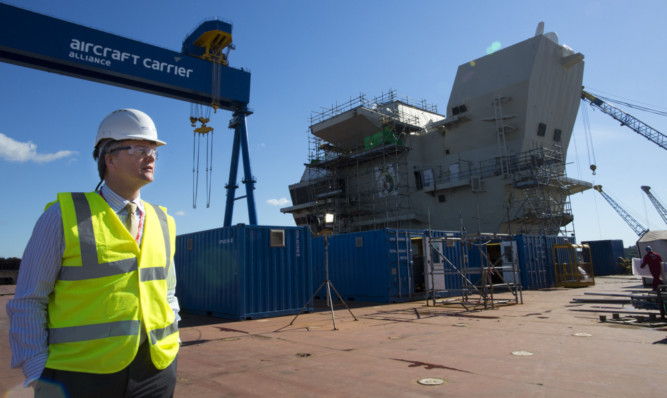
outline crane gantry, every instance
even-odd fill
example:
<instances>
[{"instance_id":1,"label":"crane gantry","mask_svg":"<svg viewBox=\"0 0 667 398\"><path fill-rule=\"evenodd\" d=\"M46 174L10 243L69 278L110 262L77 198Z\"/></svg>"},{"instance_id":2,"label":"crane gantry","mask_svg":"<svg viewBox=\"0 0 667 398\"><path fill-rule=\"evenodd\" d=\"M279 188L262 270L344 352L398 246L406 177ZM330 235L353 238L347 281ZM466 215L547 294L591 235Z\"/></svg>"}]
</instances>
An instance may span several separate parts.
<instances>
[{"instance_id":1,"label":"crane gantry","mask_svg":"<svg viewBox=\"0 0 667 398\"><path fill-rule=\"evenodd\" d=\"M205 21L186 38L180 53L23 9L0 2L0 62L4 62L176 99L233 112L233 116L229 125L234 131L229 181L225 187L227 192L224 226L231 226L239 162L239 154L243 157L244 180L250 225L257 225L254 192L255 178L251 175L248 147L246 116L252 114L248 107L250 88L250 73L246 70L228 66L227 56L231 47L231 24L217 20ZM202 121L201 132L209 127Z\"/></svg>"}]
</instances>

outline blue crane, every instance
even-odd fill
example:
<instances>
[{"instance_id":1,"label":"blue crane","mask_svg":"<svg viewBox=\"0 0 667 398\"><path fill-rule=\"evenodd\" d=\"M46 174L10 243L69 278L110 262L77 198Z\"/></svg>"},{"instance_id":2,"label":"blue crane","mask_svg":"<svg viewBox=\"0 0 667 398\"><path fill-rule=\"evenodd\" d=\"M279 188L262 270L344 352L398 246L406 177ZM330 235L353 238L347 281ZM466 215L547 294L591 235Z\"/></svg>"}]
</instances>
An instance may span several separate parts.
<instances>
[{"instance_id":1,"label":"blue crane","mask_svg":"<svg viewBox=\"0 0 667 398\"><path fill-rule=\"evenodd\" d=\"M659 200L653 194L650 190L652 188L649 186L641 186L641 189L645 192L665 223L667 224L667 210Z\"/></svg>"},{"instance_id":2,"label":"blue crane","mask_svg":"<svg viewBox=\"0 0 667 398\"><path fill-rule=\"evenodd\" d=\"M623 125L627 126L636 132L664 149L667 149L667 137L659 131L629 114L613 106L592 94L582 90L582 100L587 100L591 104L618 121Z\"/></svg>"},{"instance_id":3,"label":"blue crane","mask_svg":"<svg viewBox=\"0 0 667 398\"><path fill-rule=\"evenodd\" d=\"M232 152L224 221L224 226L231 226L234 203L236 199L246 198L250 225L257 225L254 191L255 180L251 173L249 157L246 117L252 113L248 108L250 88L250 72L228 66L227 57L231 44L231 24L217 20L204 22L185 39L180 53L1 3L0 4L0 61L18 65L163 96L234 112L229 127L234 129L234 141ZM245 196L236 198L239 151L243 159ZM202 126L200 132L205 132L211 127Z\"/></svg>"},{"instance_id":4,"label":"blue crane","mask_svg":"<svg viewBox=\"0 0 667 398\"><path fill-rule=\"evenodd\" d=\"M644 227L633 217L628 213L614 200L607 194L602 190L602 185L595 185L593 188L600 193L603 197L614 209L633 230L640 238L650 230Z\"/></svg>"}]
</instances>

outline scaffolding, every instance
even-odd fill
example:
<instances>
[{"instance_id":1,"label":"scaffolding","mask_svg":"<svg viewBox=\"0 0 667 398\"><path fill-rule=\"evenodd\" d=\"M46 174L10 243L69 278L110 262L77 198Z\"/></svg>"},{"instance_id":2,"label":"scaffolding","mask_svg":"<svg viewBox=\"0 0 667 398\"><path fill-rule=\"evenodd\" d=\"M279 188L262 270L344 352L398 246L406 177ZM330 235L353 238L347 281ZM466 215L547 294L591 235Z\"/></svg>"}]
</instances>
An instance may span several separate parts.
<instances>
[{"instance_id":1,"label":"scaffolding","mask_svg":"<svg viewBox=\"0 0 667 398\"><path fill-rule=\"evenodd\" d=\"M463 167L456 171L456 176L448 170L440 170L433 183L441 189L453 188L463 185L469 185L473 191L484 191L484 179L507 175L514 189L507 200L507 207L513 209L504 222L508 225L504 232L510 234L525 233L566 236L569 231L562 228L573 219L565 170L564 156L561 148L557 146L552 148L538 147L513 155L500 156L476 162L462 161ZM502 231L501 224L496 229ZM526 228L532 226L532 231Z\"/></svg>"},{"instance_id":2,"label":"scaffolding","mask_svg":"<svg viewBox=\"0 0 667 398\"><path fill-rule=\"evenodd\" d=\"M426 297L427 305L435 306L439 304L449 305L454 304L463 306L466 310L493 309L500 304L523 304L522 289L517 252L516 241L510 236L490 236L480 235L455 239L446 237L432 237L429 232L427 238L426 268ZM444 248L457 241L466 255L459 255L456 263L447 258ZM499 297L495 295L501 291L510 293L510 297ZM454 297L438 301L439 297ZM456 287L448 287L448 281ZM476 260L470 260L473 256Z\"/></svg>"},{"instance_id":3,"label":"scaffolding","mask_svg":"<svg viewBox=\"0 0 667 398\"><path fill-rule=\"evenodd\" d=\"M407 97L399 97L394 90L390 91L370 100L363 94L344 102L311 114L308 138L309 146L309 157L306 169L308 183L303 188L308 190L310 218L330 211L336 214L335 234L383 228L404 228L409 226L407 216L412 210L408 180L407 155L409 148L409 135L424 130L419 117L405 109L414 109L436 113L438 108L423 101L416 101ZM313 128L349 111L357 112L361 109L380 123L377 131L362 138L364 143L349 147L340 147L313 134ZM315 219L307 222L312 225Z\"/></svg>"},{"instance_id":4,"label":"scaffolding","mask_svg":"<svg viewBox=\"0 0 667 398\"><path fill-rule=\"evenodd\" d=\"M498 157L495 161L496 166L494 170L495 175L501 174L505 178L511 178L513 187L521 190L520 194L510 196L507 207L515 209L513 215L508 214L506 233L521 232L532 232L526 230L529 225L533 226L539 234L558 234L561 228L573 220L568 193L562 182L565 177L565 156L560 142L562 131L555 130L554 142L551 149L535 144L532 150L522 152L515 156L509 156L506 141L506 133L513 131L515 127L505 122L513 116L505 116L503 112L503 103L508 102L511 98L497 95L492 102L498 145ZM512 232L512 223L523 226Z\"/></svg>"},{"instance_id":5,"label":"scaffolding","mask_svg":"<svg viewBox=\"0 0 667 398\"><path fill-rule=\"evenodd\" d=\"M387 228L431 228L431 201L442 210L446 191L460 192L468 186L472 193L482 193L480 197L503 202L502 217L493 216L494 226L477 227L478 232L545 234L549 235L568 234L564 229L573 219L569 198L571 180L565 176L565 158L558 134L554 133L553 147L546 147L536 142L532 149L516 153L509 149L507 135L518 129L511 122L517 115L506 113L503 107L512 98L498 95L488 104L494 115L482 120L495 123L495 151L486 153L490 158L465 159L459 153L456 163L446 161L444 156L424 149L424 143L445 142L424 137L433 134L446 135L447 126L445 116L437 114L436 106L397 95L394 90L371 99L362 94L347 101L312 113L308 132L308 158L304 175L299 183L289 186L293 204L287 211L293 214L297 225L317 226L319 217L326 213L336 213L335 234ZM498 188L498 178L502 179L504 192L490 198L486 192L486 186ZM416 153L428 153L429 158L417 158ZM472 213L468 207L467 218Z\"/></svg>"},{"instance_id":6,"label":"scaffolding","mask_svg":"<svg viewBox=\"0 0 667 398\"><path fill-rule=\"evenodd\" d=\"M573 220L569 195L565 181L565 167L563 151L559 144L552 148L538 147L520 155L518 165L513 174L513 186L520 190L521 194L514 198L520 204L516 208L513 219L520 225L535 225L538 234L551 235L556 235L560 233L567 233L562 228ZM517 228L516 233L526 232Z\"/></svg>"}]
</instances>

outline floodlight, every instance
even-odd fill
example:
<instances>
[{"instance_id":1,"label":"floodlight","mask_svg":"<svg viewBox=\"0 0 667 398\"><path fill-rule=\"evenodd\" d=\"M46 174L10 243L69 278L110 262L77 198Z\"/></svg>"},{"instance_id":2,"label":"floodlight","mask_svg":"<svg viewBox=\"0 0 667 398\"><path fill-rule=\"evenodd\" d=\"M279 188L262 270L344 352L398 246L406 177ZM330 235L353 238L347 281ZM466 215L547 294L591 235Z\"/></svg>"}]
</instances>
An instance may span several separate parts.
<instances>
[{"instance_id":1,"label":"floodlight","mask_svg":"<svg viewBox=\"0 0 667 398\"><path fill-rule=\"evenodd\" d=\"M314 299L322 288L326 286L326 302L331 311L334 330L338 330L336 327L331 288L336 293L340 301L343 303L356 322L357 319L333 285L329 278L329 236L333 234L332 229L335 217L334 213L326 213L323 216L319 215L316 217L318 229L322 229L322 219L324 222L324 228L323 232L324 244L324 256L325 276L325 280L315 292L304 306L289 324L292 325L297 318Z\"/></svg>"}]
</instances>

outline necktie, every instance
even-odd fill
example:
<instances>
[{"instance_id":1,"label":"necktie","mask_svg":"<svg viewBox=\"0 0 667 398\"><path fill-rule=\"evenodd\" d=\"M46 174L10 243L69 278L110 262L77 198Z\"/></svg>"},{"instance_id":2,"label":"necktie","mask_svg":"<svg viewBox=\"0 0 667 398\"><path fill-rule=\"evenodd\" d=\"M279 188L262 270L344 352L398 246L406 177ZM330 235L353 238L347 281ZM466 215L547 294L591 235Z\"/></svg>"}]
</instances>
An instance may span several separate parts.
<instances>
[{"instance_id":1,"label":"necktie","mask_svg":"<svg viewBox=\"0 0 667 398\"><path fill-rule=\"evenodd\" d=\"M137 206L135 203L129 202L126 206L127 212L128 212L126 220L126 226L132 237L136 240L138 233L138 228L139 224L138 219L136 215Z\"/></svg>"}]
</instances>

